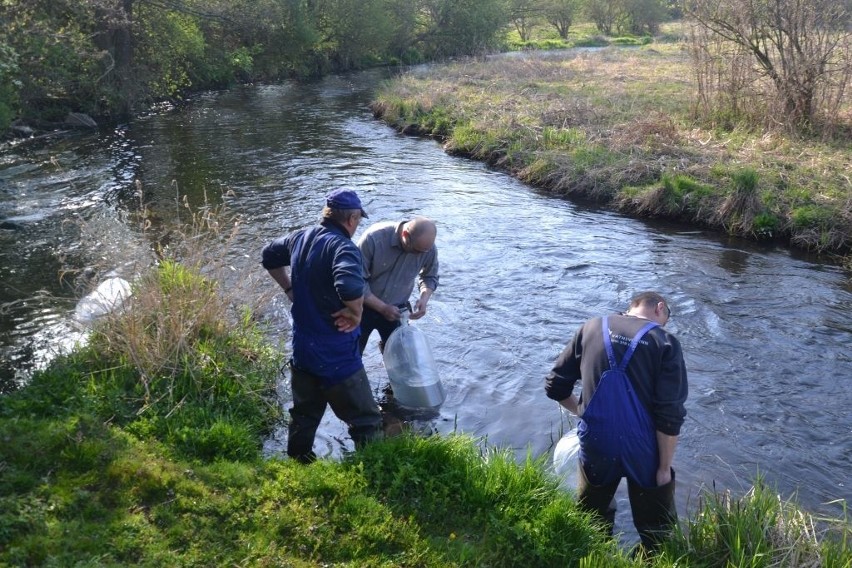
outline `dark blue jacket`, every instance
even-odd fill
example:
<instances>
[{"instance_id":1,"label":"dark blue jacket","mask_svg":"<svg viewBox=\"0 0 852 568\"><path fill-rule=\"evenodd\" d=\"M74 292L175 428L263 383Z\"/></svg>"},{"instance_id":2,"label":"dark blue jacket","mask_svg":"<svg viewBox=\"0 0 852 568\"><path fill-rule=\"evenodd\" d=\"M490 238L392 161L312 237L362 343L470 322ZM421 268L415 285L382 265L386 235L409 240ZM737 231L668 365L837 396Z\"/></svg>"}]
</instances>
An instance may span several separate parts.
<instances>
[{"instance_id":1,"label":"dark blue jacket","mask_svg":"<svg viewBox=\"0 0 852 568\"><path fill-rule=\"evenodd\" d=\"M289 265L293 291L293 301L291 312L293 319L293 362L295 366L319 377L329 386L338 383L360 370L363 366L358 346L359 328L347 333L338 331L331 315L344 308L344 301L351 301L363 296L365 287L361 254L344 227L329 219L324 219L320 225L296 231L271 242L262 250L262 266L268 270Z\"/></svg>"},{"instance_id":2,"label":"dark blue jacket","mask_svg":"<svg viewBox=\"0 0 852 568\"><path fill-rule=\"evenodd\" d=\"M659 326L646 333L629 362L627 372L634 390L651 417L657 430L667 435L678 436L685 420L686 412L685 404L688 394L687 372L680 343L673 334ZM581 418L587 404L591 401L603 373L609 366L602 335L602 319L598 317L586 322L575 334L572 340L561 353L546 380L545 390L548 397L560 401L570 396L578 379L582 383L579 409ZM637 317L613 314L609 316L610 335L617 360L621 361L633 336L648 321Z\"/></svg>"}]
</instances>

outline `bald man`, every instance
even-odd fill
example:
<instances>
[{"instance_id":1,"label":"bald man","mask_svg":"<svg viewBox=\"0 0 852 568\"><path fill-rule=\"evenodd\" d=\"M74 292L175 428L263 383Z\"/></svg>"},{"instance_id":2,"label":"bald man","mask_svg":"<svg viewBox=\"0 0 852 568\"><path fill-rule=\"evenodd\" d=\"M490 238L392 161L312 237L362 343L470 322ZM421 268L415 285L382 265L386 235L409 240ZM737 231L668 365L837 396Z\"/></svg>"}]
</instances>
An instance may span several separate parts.
<instances>
[{"instance_id":1,"label":"bald man","mask_svg":"<svg viewBox=\"0 0 852 568\"><path fill-rule=\"evenodd\" d=\"M362 354L372 332L378 329L382 347L392 331L401 325L401 308L410 307L409 301L417 278L419 295L412 309L410 319L419 319L426 313L428 301L438 286L438 253L435 244L437 229L434 221L424 217L416 217L410 220L395 222L382 222L372 225L361 237L358 244L362 254L367 287L364 298L364 311L361 322L360 350Z\"/></svg>"}]
</instances>

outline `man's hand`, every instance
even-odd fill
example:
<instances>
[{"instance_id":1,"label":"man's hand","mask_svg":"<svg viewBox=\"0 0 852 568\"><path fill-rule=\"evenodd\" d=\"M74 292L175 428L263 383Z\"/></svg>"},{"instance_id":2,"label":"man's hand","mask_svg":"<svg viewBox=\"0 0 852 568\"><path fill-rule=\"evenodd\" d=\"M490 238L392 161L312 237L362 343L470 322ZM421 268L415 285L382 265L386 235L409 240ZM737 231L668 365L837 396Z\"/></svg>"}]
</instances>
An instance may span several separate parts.
<instances>
[{"instance_id":1,"label":"man's hand","mask_svg":"<svg viewBox=\"0 0 852 568\"><path fill-rule=\"evenodd\" d=\"M414 320L422 318L426 313L426 307L427 301L421 297L413 306L413 310L410 316L410 319Z\"/></svg>"},{"instance_id":2,"label":"man's hand","mask_svg":"<svg viewBox=\"0 0 852 568\"><path fill-rule=\"evenodd\" d=\"M671 482L672 477L671 472L671 468L667 468L663 469L658 469L656 473L656 479L658 487L666 485Z\"/></svg>"},{"instance_id":3,"label":"man's hand","mask_svg":"<svg viewBox=\"0 0 852 568\"><path fill-rule=\"evenodd\" d=\"M381 315L388 321L396 321L400 320L401 316L400 311L398 307L390 304L385 304L380 311Z\"/></svg>"},{"instance_id":4,"label":"man's hand","mask_svg":"<svg viewBox=\"0 0 852 568\"><path fill-rule=\"evenodd\" d=\"M422 318L426 314L427 308L427 304L432 294L432 290L427 288L422 291L420 296L414 305L413 310L410 316L410 319L414 320Z\"/></svg>"},{"instance_id":5,"label":"man's hand","mask_svg":"<svg viewBox=\"0 0 852 568\"><path fill-rule=\"evenodd\" d=\"M356 312L348 307L344 307L343 309L331 314L334 319L335 325L338 331L346 333L353 331L359 327L361 319L361 314Z\"/></svg>"}]
</instances>

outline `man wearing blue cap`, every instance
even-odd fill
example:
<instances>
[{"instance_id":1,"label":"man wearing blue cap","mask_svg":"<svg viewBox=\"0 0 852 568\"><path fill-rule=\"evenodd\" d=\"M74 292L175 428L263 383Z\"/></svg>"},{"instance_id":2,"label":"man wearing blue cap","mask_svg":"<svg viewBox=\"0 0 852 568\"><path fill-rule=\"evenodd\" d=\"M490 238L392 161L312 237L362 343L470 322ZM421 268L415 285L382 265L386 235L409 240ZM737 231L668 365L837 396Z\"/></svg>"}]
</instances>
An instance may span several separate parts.
<instances>
[{"instance_id":1,"label":"man wearing blue cap","mask_svg":"<svg viewBox=\"0 0 852 568\"><path fill-rule=\"evenodd\" d=\"M382 418L363 366L358 345L365 287L360 250L351 240L362 218L368 217L357 194L353 190L339 189L328 194L319 225L299 230L271 242L262 250L262 263L292 302L291 313L293 318L291 372L291 384L293 400L287 450L289 456L304 463L314 460L313 444L316 432L327 405L346 423L356 448L381 434Z\"/></svg>"}]
</instances>

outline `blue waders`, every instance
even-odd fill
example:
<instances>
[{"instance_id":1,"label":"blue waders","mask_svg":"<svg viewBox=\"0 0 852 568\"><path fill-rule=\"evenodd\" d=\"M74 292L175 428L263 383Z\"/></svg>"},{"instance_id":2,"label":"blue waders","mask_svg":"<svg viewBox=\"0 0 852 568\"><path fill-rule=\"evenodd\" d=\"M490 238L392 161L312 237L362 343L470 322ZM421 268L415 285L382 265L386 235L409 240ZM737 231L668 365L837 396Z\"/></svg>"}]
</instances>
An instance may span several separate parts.
<instances>
[{"instance_id":1,"label":"blue waders","mask_svg":"<svg viewBox=\"0 0 852 568\"><path fill-rule=\"evenodd\" d=\"M636 333L620 363L615 360L607 318L602 319L603 339L609 363L609 369L603 373L592 397L585 409L579 423L580 454L578 500L581 505L597 514L604 523L606 529L611 532L614 524L615 508L613 498L622 477L626 477L634 523L645 547L655 549L661 534L668 532L676 516L674 501L674 473L670 483L658 488L656 484L656 473L659 459L655 428L652 419L635 392L626 371L630 360L643 336L658 324L650 321Z\"/></svg>"}]
</instances>

